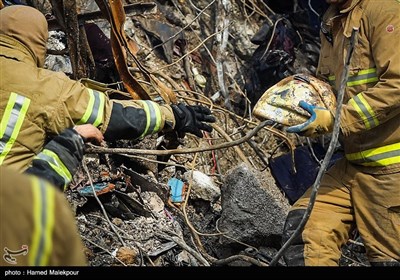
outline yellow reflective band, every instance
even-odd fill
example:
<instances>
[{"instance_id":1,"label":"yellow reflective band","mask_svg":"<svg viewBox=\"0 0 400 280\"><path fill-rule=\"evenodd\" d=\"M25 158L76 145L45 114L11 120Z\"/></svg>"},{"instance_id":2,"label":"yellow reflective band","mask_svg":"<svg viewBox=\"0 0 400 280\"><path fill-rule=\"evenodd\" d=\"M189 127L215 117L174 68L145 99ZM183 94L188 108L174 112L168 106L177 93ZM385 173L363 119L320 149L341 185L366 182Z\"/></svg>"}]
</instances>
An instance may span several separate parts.
<instances>
[{"instance_id":1,"label":"yellow reflective band","mask_svg":"<svg viewBox=\"0 0 400 280\"><path fill-rule=\"evenodd\" d=\"M76 123L77 125L90 123L97 127L101 124L103 119L104 109L105 97L103 93L93 90L88 88L89 96L89 100L86 111L85 112L82 118Z\"/></svg>"},{"instance_id":2,"label":"yellow reflective band","mask_svg":"<svg viewBox=\"0 0 400 280\"><path fill-rule=\"evenodd\" d=\"M44 238L45 244L44 244L42 256L39 263L42 266L49 264L51 254L53 250L53 233L55 222L55 195L56 189L52 186L46 184L47 189L46 190L47 195L46 202L44 209L45 213L43 214L48 216L46 218L47 223L45 224L44 231ZM41 182L44 184L44 181Z\"/></svg>"},{"instance_id":3,"label":"yellow reflective band","mask_svg":"<svg viewBox=\"0 0 400 280\"><path fill-rule=\"evenodd\" d=\"M94 101L95 97L94 99L93 91L92 89L88 89L89 93L89 101L85 112L82 118L75 124L79 125L82 124L86 124L92 112Z\"/></svg>"},{"instance_id":4,"label":"yellow reflective band","mask_svg":"<svg viewBox=\"0 0 400 280\"><path fill-rule=\"evenodd\" d=\"M97 127L102 123L103 119L104 112L105 96L102 92L98 92L99 101L97 117L94 122L93 124L96 128Z\"/></svg>"},{"instance_id":5,"label":"yellow reflective band","mask_svg":"<svg viewBox=\"0 0 400 280\"><path fill-rule=\"evenodd\" d=\"M366 116L368 116L368 119L371 126L371 128L379 125L379 121L376 117L375 113L372 108L364 97L362 93L359 93L355 98L356 102L364 105L363 107L363 111ZM361 106L360 107L361 109Z\"/></svg>"},{"instance_id":6,"label":"yellow reflective band","mask_svg":"<svg viewBox=\"0 0 400 280\"><path fill-rule=\"evenodd\" d=\"M32 240L31 244L29 248L29 255L28 262L30 266L35 265L36 258L37 258L40 240L41 222L41 215L42 211L41 209L42 205L41 200L41 189L40 184L38 178L32 178L32 189L33 209L32 213L33 217L33 225L34 225L32 233Z\"/></svg>"},{"instance_id":7,"label":"yellow reflective band","mask_svg":"<svg viewBox=\"0 0 400 280\"><path fill-rule=\"evenodd\" d=\"M400 143L393 144L377 148L375 148L364 151L345 155L348 160L354 163L359 164L365 166L385 166L400 163Z\"/></svg>"},{"instance_id":8,"label":"yellow reflective band","mask_svg":"<svg viewBox=\"0 0 400 280\"><path fill-rule=\"evenodd\" d=\"M374 112L371 107L365 99L362 94L363 93L360 93L356 96L355 96L349 100L348 104L352 106L353 106L360 116L363 121L365 125L366 129L370 129L379 125L379 121L376 117Z\"/></svg>"},{"instance_id":9,"label":"yellow reflective band","mask_svg":"<svg viewBox=\"0 0 400 280\"><path fill-rule=\"evenodd\" d=\"M53 249L53 243L52 234L54 229L55 219L55 188L45 183L45 181L41 180L36 177L32 177L32 185L33 211L32 211L34 222L34 228L32 234L32 241L29 249L28 263L32 266L44 266L49 263L50 255Z\"/></svg>"},{"instance_id":10,"label":"yellow reflective band","mask_svg":"<svg viewBox=\"0 0 400 280\"><path fill-rule=\"evenodd\" d=\"M150 134L158 132L160 130L162 121L162 117L161 110L158 104L152 101L146 100L141 100L142 105L144 110L146 114L146 127L144 131L140 136L139 138L142 138L147 135Z\"/></svg>"},{"instance_id":11,"label":"yellow reflective band","mask_svg":"<svg viewBox=\"0 0 400 280\"><path fill-rule=\"evenodd\" d=\"M30 104L30 99L12 92L6 107L0 123L0 164L1 166L5 158L10 151L19 133L26 115L28 109Z\"/></svg>"},{"instance_id":12,"label":"yellow reflective band","mask_svg":"<svg viewBox=\"0 0 400 280\"><path fill-rule=\"evenodd\" d=\"M351 75L348 77L347 86L353 86L376 82L379 80L377 76L376 69L377 68L369 68L371 69L362 70L358 72L354 75ZM335 75L328 76L328 80L331 85L334 85L334 83L336 79Z\"/></svg>"},{"instance_id":13,"label":"yellow reflective band","mask_svg":"<svg viewBox=\"0 0 400 280\"><path fill-rule=\"evenodd\" d=\"M347 84L347 86L352 86L361 85L369 83L377 82L378 80L377 74L376 72L376 68L372 68L368 69L359 71L356 75L349 76Z\"/></svg>"},{"instance_id":14,"label":"yellow reflective band","mask_svg":"<svg viewBox=\"0 0 400 280\"><path fill-rule=\"evenodd\" d=\"M38 158L48 162L54 171L58 174L63 178L65 183L64 186L64 190L68 183L72 181L72 176L68 169L61 160L58 156L57 154L50 150L46 149L45 149L34 158Z\"/></svg>"},{"instance_id":15,"label":"yellow reflective band","mask_svg":"<svg viewBox=\"0 0 400 280\"><path fill-rule=\"evenodd\" d=\"M150 126L151 118L150 114L150 110L147 103L143 101L141 101L141 102L143 106L143 110L145 111L146 117L146 125L145 129L142 134L141 134L139 138L142 138L147 135L148 130Z\"/></svg>"},{"instance_id":16,"label":"yellow reflective band","mask_svg":"<svg viewBox=\"0 0 400 280\"><path fill-rule=\"evenodd\" d=\"M159 107L159 105L154 102L150 101L145 101L149 104L151 104L151 108L152 108L151 112L151 116L153 125L152 133L154 133L158 132L161 126L162 118L161 110Z\"/></svg>"}]
</instances>

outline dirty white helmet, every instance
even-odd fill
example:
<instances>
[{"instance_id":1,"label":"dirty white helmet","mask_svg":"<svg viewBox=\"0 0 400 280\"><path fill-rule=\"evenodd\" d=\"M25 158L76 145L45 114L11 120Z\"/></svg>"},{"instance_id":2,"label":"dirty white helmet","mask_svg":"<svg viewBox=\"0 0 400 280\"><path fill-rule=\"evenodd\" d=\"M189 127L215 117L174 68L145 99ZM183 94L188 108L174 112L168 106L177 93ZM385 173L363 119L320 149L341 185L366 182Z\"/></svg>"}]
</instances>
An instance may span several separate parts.
<instances>
[{"instance_id":1,"label":"dirty white helmet","mask_svg":"<svg viewBox=\"0 0 400 280\"><path fill-rule=\"evenodd\" d=\"M304 74L297 74L286 78L285 78L273 86L266 90L254 107L253 111L253 115L258 118L263 120L268 119L287 126L291 126L300 124L308 120L310 116L310 114L299 106L298 105L301 100L313 105L328 109L334 116L336 105L336 98L332 90L330 85L310 75Z\"/></svg>"}]
</instances>

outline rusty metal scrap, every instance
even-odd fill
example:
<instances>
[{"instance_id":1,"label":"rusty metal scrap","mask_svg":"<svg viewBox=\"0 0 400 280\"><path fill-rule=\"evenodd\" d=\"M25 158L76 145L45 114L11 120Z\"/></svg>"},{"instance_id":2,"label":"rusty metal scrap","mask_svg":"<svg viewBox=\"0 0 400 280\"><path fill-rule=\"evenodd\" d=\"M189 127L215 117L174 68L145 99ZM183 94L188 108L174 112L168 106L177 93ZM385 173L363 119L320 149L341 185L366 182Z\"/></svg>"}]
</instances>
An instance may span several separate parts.
<instances>
[{"instance_id":1,"label":"rusty metal scrap","mask_svg":"<svg viewBox=\"0 0 400 280\"><path fill-rule=\"evenodd\" d=\"M137 58L136 55L139 50L137 43L130 38L126 36L124 29L124 23L126 19L126 16L123 8L122 1L116 1L96 0L96 2L103 14L109 22L111 26L111 42L117 68L123 83L128 92L131 94L133 99L138 99L151 100L156 98L151 96L153 95L130 73L127 63L128 59L128 55L134 65L140 69L142 75L145 79L167 104L176 103L176 98L171 88L168 87L146 69Z\"/></svg>"}]
</instances>

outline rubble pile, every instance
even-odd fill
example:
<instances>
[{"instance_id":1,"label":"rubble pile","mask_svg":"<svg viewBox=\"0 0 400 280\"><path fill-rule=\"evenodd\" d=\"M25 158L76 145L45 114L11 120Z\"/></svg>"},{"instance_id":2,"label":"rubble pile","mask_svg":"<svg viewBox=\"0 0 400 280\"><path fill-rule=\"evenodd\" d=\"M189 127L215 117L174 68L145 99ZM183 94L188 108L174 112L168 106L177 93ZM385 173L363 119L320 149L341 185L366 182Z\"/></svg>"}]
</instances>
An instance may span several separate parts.
<instances>
[{"instance_id":1,"label":"rubble pile","mask_svg":"<svg viewBox=\"0 0 400 280\"><path fill-rule=\"evenodd\" d=\"M270 159L293 151L294 147L307 144L304 140L283 133L272 123L263 126L250 114L254 104L266 89L281 79L297 72L313 73L317 62L319 41L312 24L307 20L310 12L300 7L285 9L272 1L172 0L140 1L122 1L126 17L123 27L127 37L133 40L138 48L136 54L127 57L127 66L132 76L143 84L153 101L167 102L163 91L152 88L145 78L156 79L169 89L177 100L191 104L200 103L210 107L217 119L213 132L200 139L187 134L184 138L171 134L147 137L141 141L118 141L95 147L89 144L83 163L66 192L66 196L75 212L80 234L87 249L86 253L91 266L211 266L224 265L247 266L267 266L281 245L280 235L290 204L283 191L277 186L269 168ZM51 7L57 1L35 0L30 2L47 16L50 28L50 37L46 67L58 71L62 71L74 78L96 81L107 87L113 98L131 98L118 74L110 44L111 28L97 5L108 1L60 1L59 7ZM366 265L361 247L354 240L343 259L343 265L354 266ZM73 27L68 15L77 22L76 29L65 28L67 21ZM64 9L75 7L76 13ZM355 255L355 245L360 252ZM64 13L63 21L58 17ZM278 265L285 265L282 259Z\"/></svg>"}]
</instances>

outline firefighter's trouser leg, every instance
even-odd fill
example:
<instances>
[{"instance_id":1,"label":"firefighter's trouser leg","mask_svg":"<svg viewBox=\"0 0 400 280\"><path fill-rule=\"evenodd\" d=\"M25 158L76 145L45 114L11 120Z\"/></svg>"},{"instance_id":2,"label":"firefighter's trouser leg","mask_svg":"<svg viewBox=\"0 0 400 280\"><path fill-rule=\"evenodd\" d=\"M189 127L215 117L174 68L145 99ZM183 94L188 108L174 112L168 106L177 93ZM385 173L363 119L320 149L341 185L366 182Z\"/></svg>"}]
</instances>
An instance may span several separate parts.
<instances>
[{"instance_id":1,"label":"firefighter's trouser leg","mask_svg":"<svg viewBox=\"0 0 400 280\"><path fill-rule=\"evenodd\" d=\"M343 158L323 176L313 209L302 233L294 241L285 253L284 258L287 264L291 266L306 265L329 266L338 265L341 254L341 247L349 240L349 234L354 228L357 222L357 228L366 248L367 255L372 265L379 264L397 264L400 260L400 173L384 174L369 174L362 172L362 169L349 164ZM309 199L311 192L311 187L293 206L289 213L284 227L283 242L286 242L296 229L303 217L305 210L308 206Z\"/></svg>"}]
</instances>

